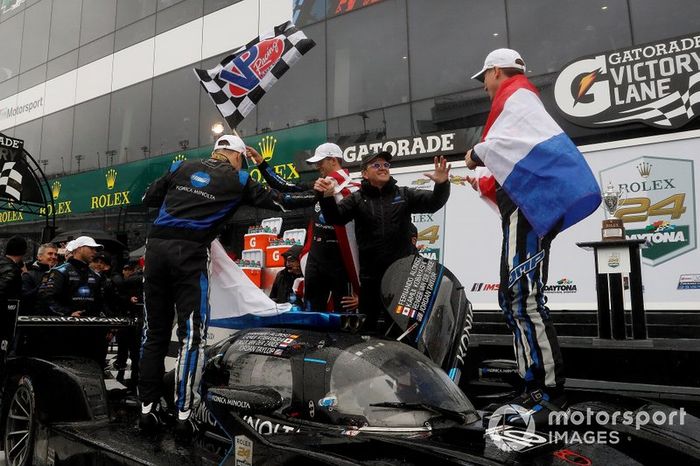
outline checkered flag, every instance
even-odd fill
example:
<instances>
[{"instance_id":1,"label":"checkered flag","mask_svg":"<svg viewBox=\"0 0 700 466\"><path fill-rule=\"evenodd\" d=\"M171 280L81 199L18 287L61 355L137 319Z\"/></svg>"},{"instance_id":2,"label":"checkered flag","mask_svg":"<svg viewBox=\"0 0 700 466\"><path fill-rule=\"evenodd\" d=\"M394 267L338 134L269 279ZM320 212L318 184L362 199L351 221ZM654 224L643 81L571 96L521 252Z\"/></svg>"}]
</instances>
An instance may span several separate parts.
<instances>
[{"instance_id":1,"label":"checkered flag","mask_svg":"<svg viewBox=\"0 0 700 466\"><path fill-rule=\"evenodd\" d=\"M22 181L22 174L14 168L16 162L5 162L0 173L0 196L4 197L8 197L16 201L21 201Z\"/></svg>"},{"instance_id":2,"label":"checkered flag","mask_svg":"<svg viewBox=\"0 0 700 466\"><path fill-rule=\"evenodd\" d=\"M195 73L232 130L249 114L270 87L307 52L315 45L314 41L308 38L289 21L274 28L274 31L262 35L236 50L212 70L193 69Z\"/></svg>"}]
</instances>

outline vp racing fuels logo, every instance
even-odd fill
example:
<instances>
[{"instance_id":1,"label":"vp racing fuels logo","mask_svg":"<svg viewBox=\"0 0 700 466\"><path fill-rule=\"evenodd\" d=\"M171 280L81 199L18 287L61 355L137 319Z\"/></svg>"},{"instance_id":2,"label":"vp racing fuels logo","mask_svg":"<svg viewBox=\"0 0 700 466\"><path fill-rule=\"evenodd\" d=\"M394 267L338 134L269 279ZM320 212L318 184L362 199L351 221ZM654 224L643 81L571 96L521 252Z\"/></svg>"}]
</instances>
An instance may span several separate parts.
<instances>
[{"instance_id":1,"label":"vp racing fuels logo","mask_svg":"<svg viewBox=\"0 0 700 466\"><path fill-rule=\"evenodd\" d=\"M556 105L565 118L582 126L598 127L640 122L650 126L668 129L679 128L700 114L700 32L689 35L580 58L568 64L560 73L555 83L554 90Z\"/></svg>"},{"instance_id":2,"label":"vp racing fuels logo","mask_svg":"<svg viewBox=\"0 0 700 466\"><path fill-rule=\"evenodd\" d=\"M233 97L243 97L257 86L262 78L280 59L284 50L284 41L277 37L261 41L232 60L229 67L221 70L220 77L229 83L228 89Z\"/></svg>"},{"instance_id":3,"label":"vp racing fuels logo","mask_svg":"<svg viewBox=\"0 0 700 466\"><path fill-rule=\"evenodd\" d=\"M652 266L658 265L695 249L696 245L696 218L695 192L693 174L693 160L652 157L641 157L601 171L599 180L602 187L611 182L627 196L621 202L615 216L623 220L628 239L642 239L647 241L648 247L642 249L643 262Z\"/></svg>"}]
</instances>

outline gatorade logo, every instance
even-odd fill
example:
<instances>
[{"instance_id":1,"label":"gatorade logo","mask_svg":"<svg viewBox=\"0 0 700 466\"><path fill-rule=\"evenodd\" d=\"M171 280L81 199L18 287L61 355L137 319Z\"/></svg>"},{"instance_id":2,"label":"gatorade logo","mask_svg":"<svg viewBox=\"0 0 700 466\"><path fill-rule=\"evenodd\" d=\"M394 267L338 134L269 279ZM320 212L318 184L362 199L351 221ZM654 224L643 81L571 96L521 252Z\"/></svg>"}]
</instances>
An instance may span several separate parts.
<instances>
[{"instance_id":1,"label":"gatorade logo","mask_svg":"<svg viewBox=\"0 0 700 466\"><path fill-rule=\"evenodd\" d=\"M257 239L254 235L250 240L250 244L251 248L255 248L256 244L256 239Z\"/></svg>"},{"instance_id":2,"label":"gatorade logo","mask_svg":"<svg viewBox=\"0 0 700 466\"><path fill-rule=\"evenodd\" d=\"M273 261L275 261L275 262L280 260L280 255L279 250L274 250L272 254Z\"/></svg>"}]
</instances>

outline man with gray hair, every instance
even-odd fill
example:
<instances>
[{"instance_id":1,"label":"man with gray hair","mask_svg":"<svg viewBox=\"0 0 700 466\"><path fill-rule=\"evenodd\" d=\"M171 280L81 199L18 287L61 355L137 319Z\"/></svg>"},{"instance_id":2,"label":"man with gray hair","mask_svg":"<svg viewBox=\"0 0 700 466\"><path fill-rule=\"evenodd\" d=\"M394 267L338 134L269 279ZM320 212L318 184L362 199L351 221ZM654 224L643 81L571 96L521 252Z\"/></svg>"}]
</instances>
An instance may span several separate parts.
<instances>
[{"instance_id":1,"label":"man with gray hair","mask_svg":"<svg viewBox=\"0 0 700 466\"><path fill-rule=\"evenodd\" d=\"M43 276L52 268L56 266L58 258L57 254L58 248L52 243L45 243L39 246L37 254L37 260L29 266L27 272L22 274L22 308L25 313L34 313L39 289Z\"/></svg>"}]
</instances>

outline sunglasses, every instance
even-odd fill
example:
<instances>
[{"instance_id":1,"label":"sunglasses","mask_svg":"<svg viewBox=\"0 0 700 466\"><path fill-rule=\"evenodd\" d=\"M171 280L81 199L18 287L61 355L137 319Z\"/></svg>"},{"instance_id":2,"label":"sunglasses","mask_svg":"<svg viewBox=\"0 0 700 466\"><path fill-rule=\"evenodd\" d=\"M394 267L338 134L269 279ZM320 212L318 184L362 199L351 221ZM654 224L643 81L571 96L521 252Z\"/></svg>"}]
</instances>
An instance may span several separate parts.
<instances>
[{"instance_id":1,"label":"sunglasses","mask_svg":"<svg viewBox=\"0 0 700 466\"><path fill-rule=\"evenodd\" d=\"M378 163L380 162L375 162L375 163L368 165L371 167L377 170L381 168L388 169L390 168L391 164L388 162Z\"/></svg>"}]
</instances>

